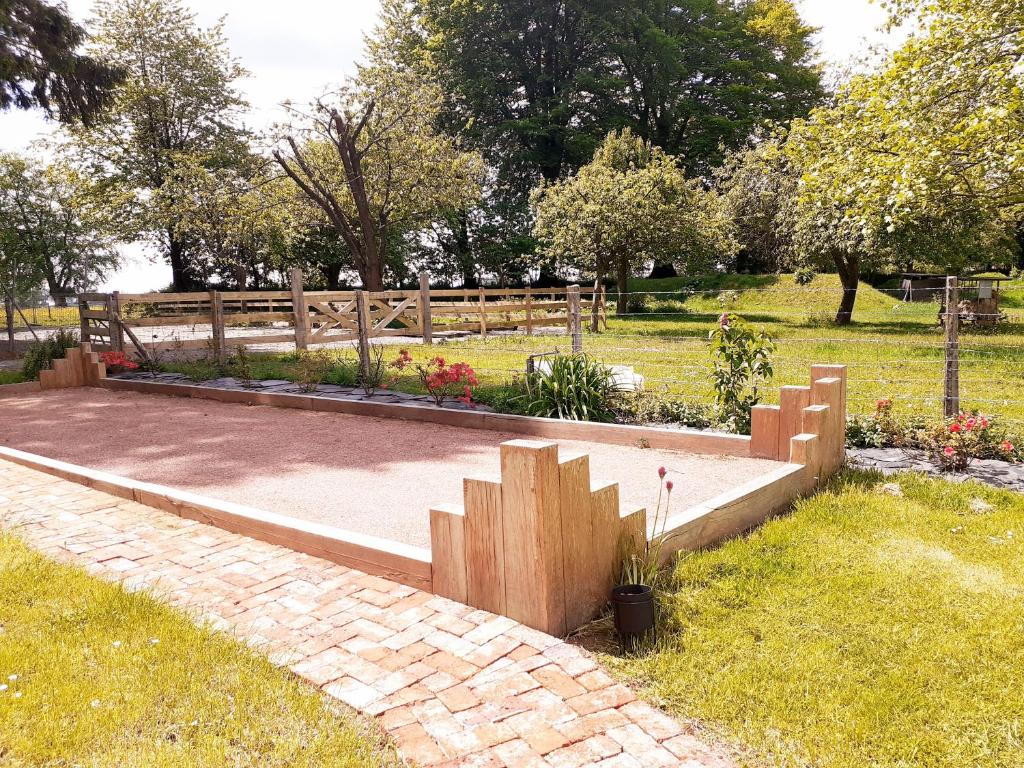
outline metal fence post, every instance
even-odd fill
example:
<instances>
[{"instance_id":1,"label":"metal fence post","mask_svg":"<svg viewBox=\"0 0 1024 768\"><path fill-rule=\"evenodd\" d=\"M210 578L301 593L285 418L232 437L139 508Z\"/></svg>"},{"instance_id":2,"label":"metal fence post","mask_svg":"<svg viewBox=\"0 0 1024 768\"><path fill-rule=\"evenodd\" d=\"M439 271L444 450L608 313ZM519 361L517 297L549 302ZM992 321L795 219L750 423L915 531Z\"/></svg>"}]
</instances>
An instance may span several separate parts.
<instances>
[{"instance_id":1,"label":"metal fence post","mask_svg":"<svg viewBox=\"0 0 1024 768\"><path fill-rule=\"evenodd\" d=\"M423 343L428 345L432 344L432 319L430 289L429 274L426 272L421 272L419 276L420 293L419 294L419 318L421 329Z\"/></svg>"},{"instance_id":2,"label":"metal fence post","mask_svg":"<svg viewBox=\"0 0 1024 768\"><path fill-rule=\"evenodd\" d=\"M369 304L366 291L359 290L355 292L356 304L356 314L358 334L359 376L361 382L366 382L370 369L370 333L372 320L370 315Z\"/></svg>"},{"instance_id":3,"label":"metal fence post","mask_svg":"<svg viewBox=\"0 0 1024 768\"><path fill-rule=\"evenodd\" d=\"M946 418L956 417L960 410L959 371L959 290L958 279L955 275L946 278L945 299L945 360L944 383L944 414Z\"/></svg>"},{"instance_id":4,"label":"metal fence post","mask_svg":"<svg viewBox=\"0 0 1024 768\"><path fill-rule=\"evenodd\" d=\"M580 285L573 285L568 288L567 295L568 317L568 330L571 337L572 347L573 354L582 353L583 347L581 302Z\"/></svg>"},{"instance_id":5,"label":"metal fence post","mask_svg":"<svg viewBox=\"0 0 1024 768\"><path fill-rule=\"evenodd\" d=\"M292 268L291 273L291 290L294 320L295 340L296 349L305 350L308 344L308 314L303 289L303 274L301 268Z\"/></svg>"}]
</instances>

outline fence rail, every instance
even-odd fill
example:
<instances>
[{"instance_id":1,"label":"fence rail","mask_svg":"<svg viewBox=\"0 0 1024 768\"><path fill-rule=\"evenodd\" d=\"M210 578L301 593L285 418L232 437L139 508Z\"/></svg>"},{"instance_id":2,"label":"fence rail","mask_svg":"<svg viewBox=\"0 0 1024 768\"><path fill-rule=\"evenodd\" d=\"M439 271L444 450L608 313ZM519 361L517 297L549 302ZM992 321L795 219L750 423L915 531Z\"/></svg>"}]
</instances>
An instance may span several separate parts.
<instances>
[{"instance_id":1,"label":"fence rail","mask_svg":"<svg viewBox=\"0 0 1024 768\"><path fill-rule=\"evenodd\" d=\"M168 293L80 293L78 300L81 339L101 349L125 350L126 339L143 356L162 350L212 349L221 357L231 345L291 343L298 349L325 344L358 341L364 323L366 338L413 337L431 344L435 335L456 332L474 332L482 338L497 330L521 329L529 336L540 328L563 327L571 333L570 323L580 320L584 307L596 321L607 325L604 290L581 292L578 287L532 288L431 289L424 279L419 290L363 291L303 291L301 270L293 270L291 291L267 291ZM166 338L151 332L145 341L135 331L142 329L164 329ZM281 331L245 334L245 329L260 325ZM361 294L365 299L365 310L360 313L357 300ZM186 339L176 329L191 329ZM228 329L241 329L241 333L227 334Z\"/></svg>"}]
</instances>

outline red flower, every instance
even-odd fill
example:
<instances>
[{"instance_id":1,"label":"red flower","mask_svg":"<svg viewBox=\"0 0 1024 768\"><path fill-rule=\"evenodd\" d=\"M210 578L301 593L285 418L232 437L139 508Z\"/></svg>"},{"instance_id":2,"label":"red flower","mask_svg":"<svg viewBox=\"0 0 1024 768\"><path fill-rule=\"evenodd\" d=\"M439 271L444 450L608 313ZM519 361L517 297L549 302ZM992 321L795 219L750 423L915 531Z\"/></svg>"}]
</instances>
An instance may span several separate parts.
<instances>
[{"instance_id":1,"label":"red flower","mask_svg":"<svg viewBox=\"0 0 1024 768\"><path fill-rule=\"evenodd\" d=\"M673 489L674 485L673 481L669 480L665 482L665 487L666 489L670 494Z\"/></svg>"},{"instance_id":2,"label":"red flower","mask_svg":"<svg viewBox=\"0 0 1024 768\"><path fill-rule=\"evenodd\" d=\"M952 433L958 433L962 432L963 428L959 422L956 422L950 425L949 430Z\"/></svg>"},{"instance_id":3,"label":"red flower","mask_svg":"<svg viewBox=\"0 0 1024 768\"><path fill-rule=\"evenodd\" d=\"M667 471L665 467L660 467L658 470L658 474L660 479L664 479L667 473Z\"/></svg>"},{"instance_id":4,"label":"red flower","mask_svg":"<svg viewBox=\"0 0 1024 768\"><path fill-rule=\"evenodd\" d=\"M1008 440L1004 440L1001 444L1001 447L1005 453L1013 453L1015 449L1014 445Z\"/></svg>"},{"instance_id":5,"label":"red flower","mask_svg":"<svg viewBox=\"0 0 1024 768\"><path fill-rule=\"evenodd\" d=\"M953 457L956 453L955 449L951 446L946 446L943 451L944 455L948 457Z\"/></svg>"}]
</instances>

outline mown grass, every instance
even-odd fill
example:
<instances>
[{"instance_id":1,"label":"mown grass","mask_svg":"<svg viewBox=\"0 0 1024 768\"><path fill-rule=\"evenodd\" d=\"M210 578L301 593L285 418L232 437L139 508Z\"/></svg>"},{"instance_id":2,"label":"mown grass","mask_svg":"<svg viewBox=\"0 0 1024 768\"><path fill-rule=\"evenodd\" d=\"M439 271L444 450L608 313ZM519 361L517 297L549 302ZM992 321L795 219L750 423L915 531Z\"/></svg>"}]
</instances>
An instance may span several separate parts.
<instances>
[{"instance_id":1,"label":"mown grass","mask_svg":"<svg viewBox=\"0 0 1024 768\"><path fill-rule=\"evenodd\" d=\"M700 721L739 747L749 765L826 768L923 768L1002 767L1024 764L1024 710L1020 707L1024 651L1020 603L1024 588L1024 496L904 474L894 487L875 475L850 472L815 497L800 503L791 515L768 523L748 537L679 560L664 604L671 627L662 629L660 646L648 656L608 661L676 714Z\"/></svg>"},{"instance_id":2,"label":"mown grass","mask_svg":"<svg viewBox=\"0 0 1024 768\"><path fill-rule=\"evenodd\" d=\"M812 362L850 365L849 405L852 413L870 413L879 398L893 398L899 415L942 416L944 336L937 322L938 305L930 302L903 304L896 295L861 285L852 324L840 327L831 323L842 291L836 276L817 276L809 286L799 286L792 275L762 276L718 275L706 278L632 281L632 292L652 291L633 312L618 318L610 306L608 331L584 336L584 349L605 362L633 366L646 377L648 391L699 403L712 403L711 359L708 335L723 311L734 312L768 331L777 342L776 375L765 401L776 402L780 385L807 384ZM998 417L1013 430L1024 430L1024 315L1014 304L1024 302L1024 284L1011 284L1004 293L1004 307L1011 321L989 329L965 327L961 341L961 405ZM482 342L478 337L426 346L410 342L408 349L419 362L437 354L472 365L482 381L481 399L485 402L506 396L508 382L524 374L527 355L568 348L568 338L540 334L533 336L493 336ZM295 379L294 355L256 356L257 378ZM398 390L422 392L418 380L409 372L392 384ZM355 353L336 352L351 370Z\"/></svg>"},{"instance_id":3,"label":"mown grass","mask_svg":"<svg viewBox=\"0 0 1024 768\"><path fill-rule=\"evenodd\" d=\"M131 593L70 566L57 564L33 552L11 535L0 533L0 763L6 766L137 766L179 768L197 766L398 766L392 752L348 713L334 707L313 690L223 634L214 634L145 593Z\"/></svg>"},{"instance_id":4,"label":"mown grass","mask_svg":"<svg viewBox=\"0 0 1024 768\"><path fill-rule=\"evenodd\" d=\"M31 326L45 328L78 327L80 320L78 307L43 307L41 308L25 308L14 313L14 323L17 328L25 328L25 318ZM7 320L5 311L0 306L0 327L6 327Z\"/></svg>"},{"instance_id":5,"label":"mown grass","mask_svg":"<svg viewBox=\"0 0 1024 768\"><path fill-rule=\"evenodd\" d=\"M20 383L26 380L20 371L0 370L0 385Z\"/></svg>"}]
</instances>

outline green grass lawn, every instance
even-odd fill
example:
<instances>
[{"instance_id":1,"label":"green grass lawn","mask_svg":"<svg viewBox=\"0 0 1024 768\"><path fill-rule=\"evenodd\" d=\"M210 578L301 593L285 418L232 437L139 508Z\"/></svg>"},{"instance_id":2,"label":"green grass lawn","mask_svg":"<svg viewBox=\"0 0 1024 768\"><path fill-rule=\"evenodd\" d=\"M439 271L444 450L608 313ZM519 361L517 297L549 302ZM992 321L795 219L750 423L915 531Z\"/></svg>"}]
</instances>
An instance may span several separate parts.
<instances>
[{"instance_id":1,"label":"green grass lawn","mask_svg":"<svg viewBox=\"0 0 1024 768\"><path fill-rule=\"evenodd\" d=\"M189 618L144 593L134 593L38 555L10 535L0 535L0 763L5 766L180 767L203 766L398 766L397 758L348 712L334 707L312 689L228 637L199 628Z\"/></svg>"},{"instance_id":2,"label":"green grass lawn","mask_svg":"<svg viewBox=\"0 0 1024 768\"><path fill-rule=\"evenodd\" d=\"M639 683L647 694L683 717L696 719L744 750L749 765L826 768L892 767L950 768L1024 765L1024 638L1021 599L1024 594L1024 496L971 484L959 485L908 474L888 481L871 474L849 473L816 496L799 504L794 512L716 550L685 556L675 568L665 603L670 623L656 652L643 658L612 661L619 673ZM896 481L902 497L883 486Z\"/></svg>"},{"instance_id":3,"label":"green grass lawn","mask_svg":"<svg viewBox=\"0 0 1024 768\"><path fill-rule=\"evenodd\" d=\"M20 383L26 380L20 371L0 370L0 385Z\"/></svg>"},{"instance_id":4,"label":"green grass lawn","mask_svg":"<svg viewBox=\"0 0 1024 768\"><path fill-rule=\"evenodd\" d=\"M649 391L701 403L712 402L708 334L723 310L735 312L769 331L777 341L776 376L766 401L776 401L779 385L807 383L811 363L836 363L850 365L850 413L870 413L879 397L893 398L897 413L942 416L944 338L937 322L938 307L932 303L902 304L895 296L861 285L852 325L838 328L831 323L841 292L836 276L819 276L808 286L798 286L792 275L768 276L721 275L693 280L633 281L631 290L656 292L643 301L642 313L619 318L611 312L608 332L585 335L583 348L606 362L633 366L646 377ZM1015 432L1024 432L1024 313L1013 304L1024 303L1024 286L1015 284L1016 291L1006 290L1004 306L1012 321L989 330L965 328L961 347L961 392L963 405L997 417ZM409 350L420 361L436 353L472 364L484 385L481 399L487 402L503 383L523 373L527 354L567 348L566 338L537 335L454 341L427 347L410 343ZM259 357L253 369L258 378L294 378L294 354ZM422 391L414 376L406 375L393 384L399 390Z\"/></svg>"}]
</instances>

